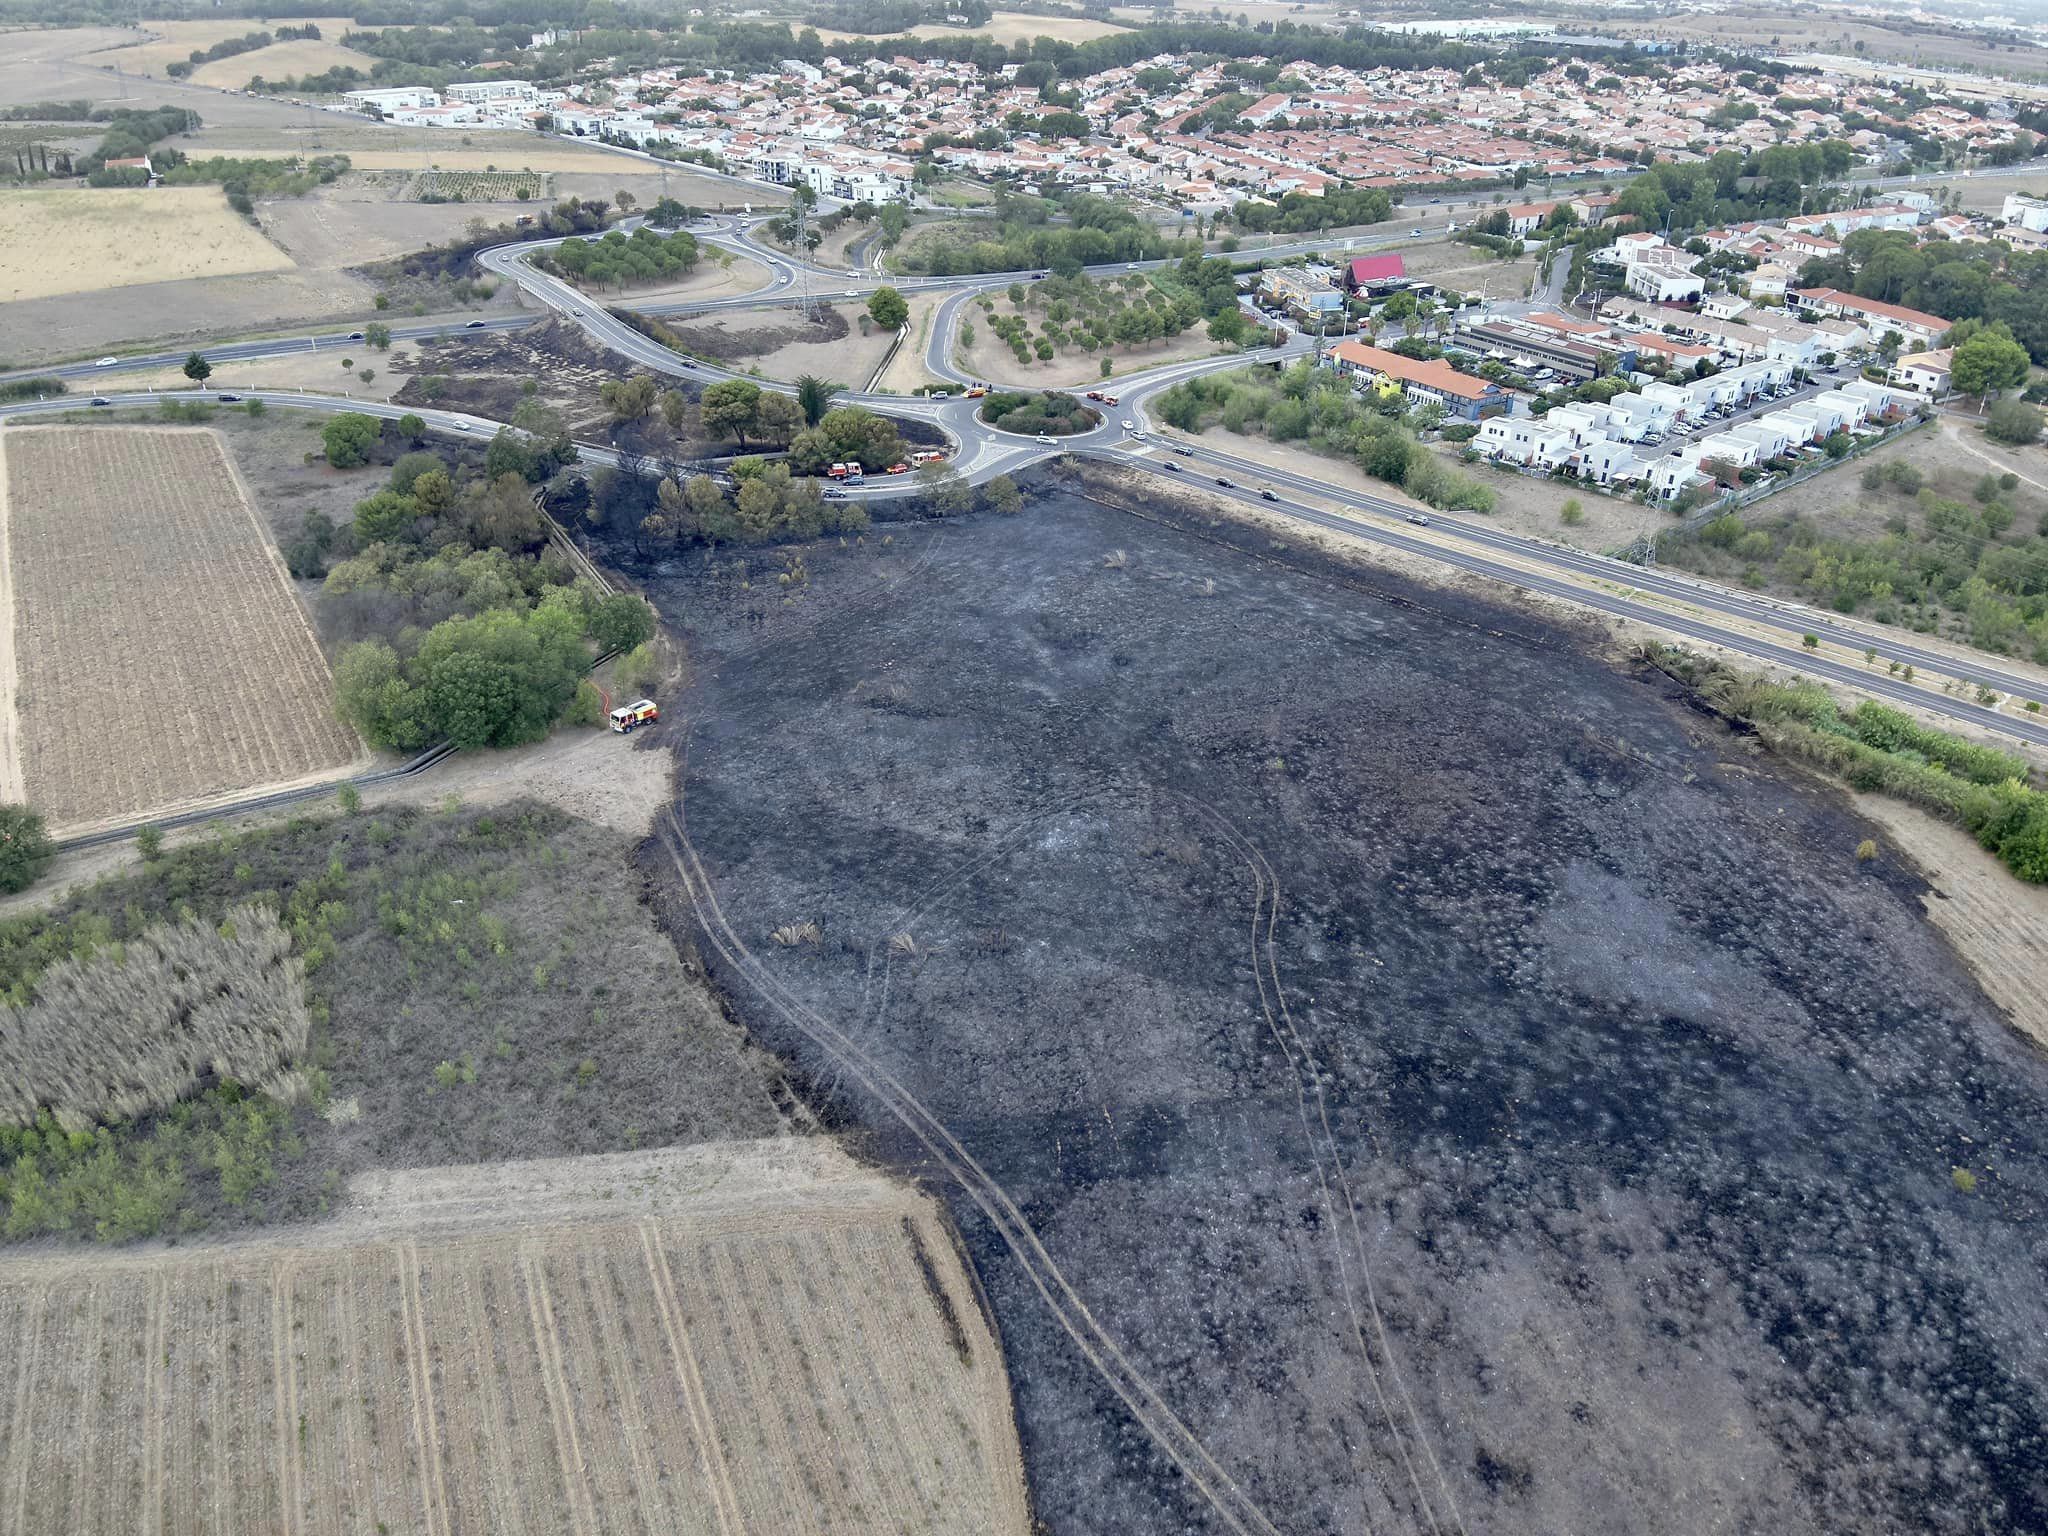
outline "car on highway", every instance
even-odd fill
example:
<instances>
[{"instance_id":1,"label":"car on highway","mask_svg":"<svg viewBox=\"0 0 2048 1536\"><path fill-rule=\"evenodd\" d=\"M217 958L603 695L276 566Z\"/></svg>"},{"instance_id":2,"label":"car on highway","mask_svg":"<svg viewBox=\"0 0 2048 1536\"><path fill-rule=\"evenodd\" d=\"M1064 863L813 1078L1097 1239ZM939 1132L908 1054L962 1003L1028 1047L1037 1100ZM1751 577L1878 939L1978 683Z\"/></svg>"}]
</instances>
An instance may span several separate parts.
<instances>
[{"instance_id":1,"label":"car on highway","mask_svg":"<svg viewBox=\"0 0 2048 1536\"><path fill-rule=\"evenodd\" d=\"M1169 460L1167 461L1162 461L1162 466L1165 470L1176 473L1180 473L1181 469L1179 465Z\"/></svg>"},{"instance_id":2,"label":"car on highway","mask_svg":"<svg viewBox=\"0 0 2048 1536\"><path fill-rule=\"evenodd\" d=\"M1041 433L1036 436L1036 441L1041 444L1051 446L1055 442L1049 434Z\"/></svg>"},{"instance_id":3,"label":"car on highway","mask_svg":"<svg viewBox=\"0 0 2048 1536\"><path fill-rule=\"evenodd\" d=\"M106 407L112 404L111 400L105 397L94 396L89 402L92 407Z\"/></svg>"},{"instance_id":4,"label":"car on highway","mask_svg":"<svg viewBox=\"0 0 2048 1536\"><path fill-rule=\"evenodd\" d=\"M476 319L467 323L466 328L484 328L487 322L482 319Z\"/></svg>"},{"instance_id":5,"label":"car on highway","mask_svg":"<svg viewBox=\"0 0 2048 1536\"><path fill-rule=\"evenodd\" d=\"M1262 499L1276 503L1279 499L1276 492L1269 486L1262 486L1259 493Z\"/></svg>"},{"instance_id":6,"label":"car on highway","mask_svg":"<svg viewBox=\"0 0 2048 1536\"><path fill-rule=\"evenodd\" d=\"M584 312L579 308L572 308L570 312L573 317L581 318Z\"/></svg>"},{"instance_id":7,"label":"car on highway","mask_svg":"<svg viewBox=\"0 0 2048 1536\"><path fill-rule=\"evenodd\" d=\"M1192 448L1186 445L1174 444L1171 451L1177 455L1184 457L1192 457L1194 452Z\"/></svg>"},{"instance_id":8,"label":"car on highway","mask_svg":"<svg viewBox=\"0 0 2048 1536\"><path fill-rule=\"evenodd\" d=\"M1215 477L1215 483L1220 486L1231 487L1232 482L1226 477L1220 475Z\"/></svg>"},{"instance_id":9,"label":"car on highway","mask_svg":"<svg viewBox=\"0 0 2048 1536\"><path fill-rule=\"evenodd\" d=\"M847 499L846 492L834 487L824 490L822 494L824 499L831 499L840 500Z\"/></svg>"},{"instance_id":10,"label":"car on highway","mask_svg":"<svg viewBox=\"0 0 2048 1536\"><path fill-rule=\"evenodd\" d=\"M845 291L844 296L848 298L858 298L861 292L857 289L850 289Z\"/></svg>"},{"instance_id":11,"label":"car on highway","mask_svg":"<svg viewBox=\"0 0 2048 1536\"><path fill-rule=\"evenodd\" d=\"M1101 390L1090 390L1085 393L1085 398L1092 401L1101 401L1103 397Z\"/></svg>"},{"instance_id":12,"label":"car on highway","mask_svg":"<svg viewBox=\"0 0 2048 1536\"><path fill-rule=\"evenodd\" d=\"M359 330L348 333L346 339L354 341L365 340L365 333Z\"/></svg>"},{"instance_id":13,"label":"car on highway","mask_svg":"<svg viewBox=\"0 0 2048 1536\"><path fill-rule=\"evenodd\" d=\"M227 403L238 403L242 398L239 394L230 392L222 392L217 395L218 402Z\"/></svg>"},{"instance_id":14,"label":"car on highway","mask_svg":"<svg viewBox=\"0 0 2048 1536\"><path fill-rule=\"evenodd\" d=\"M1424 526L1429 526L1430 520L1427 515L1417 512L1410 512L1405 515L1407 521L1413 524Z\"/></svg>"},{"instance_id":15,"label":"car on highway","mask_svg":"<svg viewBox=\"0 0 2048 1536\"><path fill-rule=\"evenodd\" d=\"M988 386L981 384L975 384L966 391L966 398L985 398L989 392Z\"/></svg>"},{"instance_id":16,"label":"car on highway","mask_svg":"<svg viewBox=\"0 0 2048 1536\"><path fill-rule=\"evenodd\" d=\"M113 356L106 356L97 360L94 367L106 367L116 365L117 359Z\"/></svg>"},{"instance_id":17,"label":"car on highway","mask_svg":"<svg viewBox=\"0 0 2048 1536\"><path fill-rule=\"evenodd\" d=\"M1419 238L1423 236L1424 231L1419 228L1410 230L1410 238Z\"/></svg>"}]
</instances>

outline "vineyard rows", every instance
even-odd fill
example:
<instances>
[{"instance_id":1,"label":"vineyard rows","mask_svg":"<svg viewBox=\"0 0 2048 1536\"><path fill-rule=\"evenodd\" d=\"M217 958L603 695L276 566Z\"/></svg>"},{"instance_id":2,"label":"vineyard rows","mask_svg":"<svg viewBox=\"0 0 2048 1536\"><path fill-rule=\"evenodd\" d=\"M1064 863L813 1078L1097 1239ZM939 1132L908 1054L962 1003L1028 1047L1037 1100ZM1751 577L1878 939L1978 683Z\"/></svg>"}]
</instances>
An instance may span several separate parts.
<instances>
[{"instance_id":1,"label":"vineyard rows","mask_svg":"<svg viewBox=\"0 0 2048 1536\"><path fill-rule=\"evenodd\" d=\"M429 170L412 177L403 194L405 199L415 201L466 202L545 201L550 193L553 177L548 173L525 171L487 171Z\"/></svg>"},{"instance_id":2,"label":"vineyard rows","mask_svg":"<svg viewBox=\"0 0 2048 1536\"><path fill-rule=\"evenodd\" d=\"M295 780L350 763L361 747L333 715L331 677L275 550L248 507L217 437L201 430L43 428L8 432L6 486L22 767L27 793L55 828L141 816L184 800Z\"/></svg>"},{"instance_id":3,"label":"vineyard rows","mask_svg":"<svg viewBox=\"0 0 2048 1536\"><path fill-rule=\"evenodd\" d=\"M908 1217L900 1202L766 1220L745 1210L724 1219L647 1217L347 1245L0 1265L0 1405L11 1431L0 1444L0 1530L49 1536L259 1531L328 1536L385 1528L441 1536L652 1531L685 1533L984 1532L1022 1536L1028 1524L1005 1371L955 1256L927 1210Z\"/></svg>"}]
</instances>

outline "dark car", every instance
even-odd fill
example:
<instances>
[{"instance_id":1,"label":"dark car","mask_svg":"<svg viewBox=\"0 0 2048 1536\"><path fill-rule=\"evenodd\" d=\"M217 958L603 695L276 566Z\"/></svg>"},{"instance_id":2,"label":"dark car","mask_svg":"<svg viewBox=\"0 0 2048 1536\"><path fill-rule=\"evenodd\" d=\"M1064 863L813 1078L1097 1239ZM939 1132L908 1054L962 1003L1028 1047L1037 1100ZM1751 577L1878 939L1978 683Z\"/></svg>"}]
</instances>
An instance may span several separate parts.
<instances>
[{"instance_id":1,"label":"dark car","mask_svg":"<svg viewBox=\"0 0 2048 1536\"><path fill-rule=\"evenodd\" d=\"M1177 473L1180 473L1180 466L1174 462L1168 461L1163 461L1162 466L1165 470Z\"/></svg>"},{"instance_id":2,"label":"dark car","mask_svg":"<svg viewBox=\"0 0 2048 1536\"><path fill-rule=\"evenodd\" d=\"M235 403L240 401L242 397L238 394L230 392L222 392L217 395L218 401L225 403Z\"/></svg>"},{"instance_id":3,"label":"dark car","mask_svg":"<svg viewBox=\"0 0 2048 1536\"><path fill-rule=\"evenodd\" d=\"M1277 502L1279 498L1274 490L1269 487L1262 487L1260 491L1260 495L1262 499L1269 501Z\"/></svg>"},{"instance_id":4,"label":"dark car","mask_svg":"<svg viewBox=\"0 0 2048 1536\"><path fill-rule=\"evenodd\" d=\"M1216 476L1214 482L1220 486L1229 487L1233 484L1227 477L1221 476Z\"/></svg>"},{"instance_id":5,"label":"dark car","mask_svg":"<svg viewBox=\"0 0 2048 1536\"><path fill-rule=\"evenodd\" d=\"M1172 451L1177 455L1185 457L1192 457L1194 452L1192 448L1184 445L1174 445Z\"/></svg>"},{"instance_id":6,"label":"dark car","mask_svg":"<svg viewBox=\"0 0 2048 1536\"><path fill-rule=\"evenodd\" d=\"M466 328L484 328L488 322L482 319L476 319L467 323Z\"/></svg>"},{"instance_id":7,"label":"dark car","mask_svg":"<svg viewBox=\"0 0 2048 1536\"><path fill-rule=\"evenodd\" d=\"M106 407L112 404L111 400L105 397L100 397L96 396L89 401L90 405L96 407Z\"/></svg>"}]
</instances>

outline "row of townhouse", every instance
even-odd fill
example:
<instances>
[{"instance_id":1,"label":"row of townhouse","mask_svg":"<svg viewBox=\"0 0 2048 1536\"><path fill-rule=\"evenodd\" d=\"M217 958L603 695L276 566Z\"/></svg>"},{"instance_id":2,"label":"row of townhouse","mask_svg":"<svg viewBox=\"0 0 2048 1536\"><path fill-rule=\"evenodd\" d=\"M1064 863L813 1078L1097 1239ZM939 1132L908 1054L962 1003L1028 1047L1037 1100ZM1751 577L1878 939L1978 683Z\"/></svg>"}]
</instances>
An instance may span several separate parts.
<instances>
[{"instance_id":1,"label":"row of townhouse","mask_svg":"<svg viewBox=\"0 0 2048 1536\"><path fill-rule=\"evenodd\" d=\"M1461 373L1443 359L1420 360L1349 339L1331 348L1328 355L1337 372L1359 387L1369 389L1385 397L1404 396L1439 405L1447 415L1471 422L1508 407L1511 398L1492 381Z\"/></svg>"},{"instance_id":2,"label":"row of townhouse","mask_svg":"<svg viewBox=\"0 0 2048 1536\"><path fill-rule=\"evenodd\" d=\"M1746 469L1798 450L1814 448L1838 431L1857 432L1871 425L1899 420L1911 409L1915 398L1906 392L1858 378L1840 387L1694 441L1652 465L1646 480L1652 500L1673 500L1689 486Z\"/></svg>"},{"instance_id":3,"label":"row of townhouse","mask_svg":"<svg viewBox=\"0 0 2048 1536\"><path fill-rule=\"evenodd\" d=\"M1746 304L1724 307L1726 317L1697 311L1641 303L1631 298L1617 297L1602 304L1598 316L1612 327L1633 327L1705 346L1716 363L1738 363L1768 359L1788 362L1799 367L1814 367L1823 357L1855 352L1869 345L1869 332L1855 321L1839 317L1809 323L1780 310Z\"/></svg>"},{"instance_id":4,"label":"row of townhouse","mask_svg":"<svg viewBox=\"0 0 2048 1536\"><path fill-rule=\"evenodd\" d=\"M848 147L785 142L760 148L753 153L750 167L755 178L774 185L806 185L821 196L874 203L907 202L914 191L914 167L910 161Z\"/></svg>"}]
</instances>

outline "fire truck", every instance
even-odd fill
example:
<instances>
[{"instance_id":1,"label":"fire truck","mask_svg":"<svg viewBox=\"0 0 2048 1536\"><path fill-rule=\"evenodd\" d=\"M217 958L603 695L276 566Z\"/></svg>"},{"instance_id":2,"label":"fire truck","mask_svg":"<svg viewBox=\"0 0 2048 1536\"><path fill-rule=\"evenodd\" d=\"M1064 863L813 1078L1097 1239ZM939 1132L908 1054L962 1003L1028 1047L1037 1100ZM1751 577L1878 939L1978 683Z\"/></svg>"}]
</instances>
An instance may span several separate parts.
<instances>
[{"instance_id":1,"label":"fire truck","mask_svg":"<svg viewBox=\"0 0 2048 1536\"><path fill-rule=\"evenodd\" d=\"M659 718L658 706L650 698L641 700L612 710L609 716L610 731L628 735L639 726L656 722Z\"/></svg>"}]
</instances>

